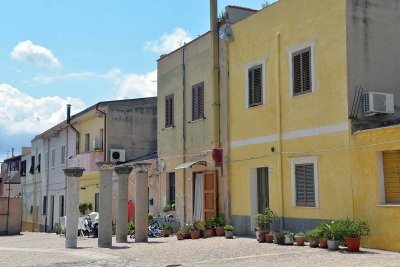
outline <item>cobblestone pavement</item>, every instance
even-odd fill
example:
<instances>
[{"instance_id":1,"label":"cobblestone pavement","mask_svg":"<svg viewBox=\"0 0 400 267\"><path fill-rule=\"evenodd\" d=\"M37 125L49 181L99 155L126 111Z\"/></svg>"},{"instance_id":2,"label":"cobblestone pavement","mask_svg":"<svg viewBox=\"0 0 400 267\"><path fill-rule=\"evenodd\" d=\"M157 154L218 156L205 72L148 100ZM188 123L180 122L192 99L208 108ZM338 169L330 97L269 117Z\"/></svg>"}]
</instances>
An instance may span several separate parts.
<instances>
[{"instance_id":1,"label":"cobblestone pavement","mask_svg":"<svg viewBox=\"0 0 400 267\"><path fill-rule=\"evenodd\" d=\"M364 249L359 253L349 253L343 250L333 252L323 249L292 246L281 246L273 244L258 244L255 239L247 238L236 238L232 240L228 240L223 237L215 237L207 239L176 241L176 237L149 239L149 243L136 244L131 240L124 244L116 244L113 238L113 248L97 248L97 239L87 238L78 240L78 249L64 249L65 238L55 234L35 233L24 233L17 236L0 236L0 266L118 266L234 266L358 266L400 266L400 253L377 250Z\"/></svg>"}]
</instances>

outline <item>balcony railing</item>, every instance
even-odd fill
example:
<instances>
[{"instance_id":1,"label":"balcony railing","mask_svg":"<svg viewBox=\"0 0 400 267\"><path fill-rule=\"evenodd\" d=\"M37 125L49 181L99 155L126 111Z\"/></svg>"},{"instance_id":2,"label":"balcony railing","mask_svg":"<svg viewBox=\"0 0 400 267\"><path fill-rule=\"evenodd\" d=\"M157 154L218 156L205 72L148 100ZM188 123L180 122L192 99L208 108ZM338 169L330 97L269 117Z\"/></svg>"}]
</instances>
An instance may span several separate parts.
<instances>
[{"instance_id":1,"label":"balcony railing","mask_svg":"<svg viewBox=\"0 0 400 267\"><path fill-rule=\"evenodd\" d=\"M96 163L99 162L104 161L103 152L101 151L91 151L93 152L88 152L73 156L71 157L73 158L68 159L68 167L81 167L85 169L85 172L92 171L98 171Z\"/></svg>"}]
</instances>

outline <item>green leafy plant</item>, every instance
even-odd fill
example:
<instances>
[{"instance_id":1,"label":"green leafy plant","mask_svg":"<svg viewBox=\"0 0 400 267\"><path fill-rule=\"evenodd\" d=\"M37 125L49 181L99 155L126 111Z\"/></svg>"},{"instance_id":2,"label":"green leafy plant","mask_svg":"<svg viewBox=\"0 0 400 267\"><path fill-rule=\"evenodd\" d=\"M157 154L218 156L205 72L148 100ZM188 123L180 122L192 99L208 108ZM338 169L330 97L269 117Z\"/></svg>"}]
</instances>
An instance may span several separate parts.
<instances>
[{"instance_id":1,"label":"green leafy plant","mask_svg":"<svg viewBox=\"0 0 400 267\"><path fill-rule=\"evenodd\" d=\"M222 216L215 216L211 218L211 221L214 227L223 227L225 225L224 221L224 217Z\"/></svg>"},{"instance_id":2,"label":"green leafy plant","mask_svg":"<svg viewBox=\"0 0 400 267\"><path fill-rule=\"evenodd\" d=\"M368 222L365 220L359 219L354 221L353 221L349 224L348 224L346 229L345 230L344 236L347 237L357 238L362 236L367 235L370 233L370 228Z\"/></svg>"},{"instance_id":3,"label":"green leafy plant","mask_svg":"<svg viewBox=\"0 0 400 267\"><path fill-rule=\"evenodd\" d=\"M153 220L155 216L154 213L150 212L148 214L148 219L149 221Z\"/></svg>"},{"instance_id":4,"label":"green leafy plant","mask_svg":"<svg viewBox=\"0 0 400 267\"><path fill-rule=\"evenodd\" d=\"M204 227L205 230L209 230L213 228L211 227L213 227L211 222L210 221L206 221L208 222L205 222Z\"/></svg>"},{"instance_id":5,"label":"green leafy plant","mask_svg":"<svg viewBox=\"0 0 400 267\"><path fill-rule=\"evenodd\" d=\"M203 221L197 220L192 224L190 226L190 230L194 231L195 230L203 230L204 228L204 223L202 222Z\"/></svg>"},{"instance_id":6,"label":"green leafy plant","mask_svg":"<svg viewBox=\"0 0 400 267\"><path fill-rule=\"evenodd\" d=\"M295 234L295 237L304 237L305 235L305 233L303 232L299 232Z\"/></svg>"},{"instance_id":7,"label":"green leafy plant","mask_svg":"<svg viewBox=\"0 0 400 267\"><path fill-rule=\"evenodd\" d=\"M61 227L60 224L56 224L55 227L55 233L59 235L60 233L61 235L62 229Z\"/></svg>"},{"instance_id":8,"label":"green leafy plant","mask_svg":"<svg viewBox=\"0 0 400 267\"><path fill-rule=\"evenodd\" d=\"M79 204L79 210L81 215L86 215L88 210L91 211L92 209L92 205L89 201L89 203L83 203Z\"/></svg>"},{"instance_id":9,"label":"green leafy plant","mask_svg":"<svg viewBox=\"0 0 400 267\"><path fill-rule=\"evenodd\" d=\"M224 228L225 231L234 231L234 227L231 225L225 225Z\"/></svg>"},{"instance_id":10,"label":"green leafy plant","mask_svg":"<svg viewBox=\"0 0 400 267\"><path fill-rule=\"evenodd\" d=\"M320 233L315 229L311 230L310 230L306 233L306 237L309 238L318 238L320 237Z\"/></svg>"},{"instance_id":11,"label":"green leafy plant","mask_svg":"<svg viewBox=\"0 0 400 267\"><path fill-rule=\"evenodd\" d=\"M190 233L191 227L191 225L189 224L185 224L183 225L179 228L178 232L182 232L182 233L186 234Z\"/></svg>"},{"instance_id":12,"label":"green leafy plant","mask_svg":"<svg viewBox=\"0 0 400 267\"><path fill-rule=\"evenodd\" d=\"M285 231L282 231L278 232L276 236L277 238L277 243L279 244L283 244L285 239L286 232Z\"/></svg>"},{"instance_id":13,"label":"green leafy plant","mask_svg":"<svg viewBox=\"0 0 400 267\"><path fill-rule=\"evenodd\" d=\"M163 224L162 229L163 230L170 230L171 231L172 230L172 226L168 224Z\"/></svg>"},{"instance_id":14,"label":"green leafy plant","mask_svg":"<svg viewBox=\"0 0 400 267\"><path fill-rule=\"evenodd\" d=\"M128 230L135 230L135 222L131 221L129 221L128 224Z\"/></svg>"},{"instance_id":15,"label":"green leafy plant","mask_svg":"<svg viewBox=\"0 0 400 267\"><path fill-rule=\"evenodd\" d=\"M166 213L171 211L172 209L172 205L169 203L167 203L163 206L162 211L162 212Z\"/></svg>"}]
</instances>

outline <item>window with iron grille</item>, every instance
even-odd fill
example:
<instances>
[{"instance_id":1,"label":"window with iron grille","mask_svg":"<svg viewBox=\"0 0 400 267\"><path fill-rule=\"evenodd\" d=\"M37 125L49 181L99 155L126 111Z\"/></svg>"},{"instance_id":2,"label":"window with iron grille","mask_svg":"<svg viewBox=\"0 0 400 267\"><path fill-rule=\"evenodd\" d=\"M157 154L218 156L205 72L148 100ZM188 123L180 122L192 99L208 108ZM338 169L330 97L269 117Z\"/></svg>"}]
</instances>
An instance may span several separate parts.
<instances>
[{"instance_id":1,"label":"window with iron grille","mask_svg":"<svg viewBox=\"0 0 400 267\"><path fill-rule=\"evenodd\" d=\"M263 104L263 69L262 64L261 64L248 69L248 106L251 107L261 105Z\"/></svg>"},{"instance_id":2,"label":"window with iron grille","mask_svg":"<svg viewBox=\"0 0 400 267\"><path fill-rule=\"evenodd\" d=\"M168 174L168 200L167 202L172 205L173 204L175 204L175 173L173 172Z\"/></svg>"},{"instance_id":3,"label":"window with iron grille","mask_svg":"<svg viewBox=\"0 0 400 267\"><path fill-rule=\"evenodd\" d=\"M309 47L293 53L292 54L292 86L293 90L292 94L295 96L311 92L312 90L312 64L311 66L312 56L311 47Z\"/></svg>"},{"instance_id":4,"label":"window with iron grille","mask_svg":"<svg viewBox=\"0 0 400 267\"><path fill-rule=\"evenodd\" d=\"M169 128L174 127L174 96L172 95L170 95L165 97L165 128Z\"/></svg>"},{"instance_id":5,"label":"window with iron grille","mask_svg":"<svg viewBox=\"0 0 400 267\"><path fill-rule=\"evenodd\" d=\"M193 86L192 89L192 121L198 120L200 119L204 119L204 83L200 83L198 84Z\"/></svg>"},{"instance_id":6,"label":"window with iron grille","mask_svg":"<svg viewBox=\"0 0 400 267\"><path fill-rule=\"evenodd\" d=\"M296 199L296 206L311 207L315 207L315 190L314 167L314 163L309 163L305 164L295 164L295 177Z\"/></svg>"}]
</instances>

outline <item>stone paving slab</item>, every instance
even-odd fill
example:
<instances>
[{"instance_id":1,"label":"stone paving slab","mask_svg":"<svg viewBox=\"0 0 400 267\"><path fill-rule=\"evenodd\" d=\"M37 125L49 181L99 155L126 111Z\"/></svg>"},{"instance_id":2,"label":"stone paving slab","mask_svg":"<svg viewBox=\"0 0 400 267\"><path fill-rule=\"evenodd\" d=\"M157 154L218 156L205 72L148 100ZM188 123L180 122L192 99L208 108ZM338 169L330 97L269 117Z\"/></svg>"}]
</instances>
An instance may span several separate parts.
<instances>
[{"instance_id":1,"label":"stone paving slab","mask_svg":"<svg viewBox=\"0 0 400 267\"><path fill-rule=\"evenodd\" d=\"M78 249L65 249L65 238L56 234L26 233L16 236L0 236L0 266L88 266L227 266L231 267L240 266L353 266L400 266L400 253L377 250L364 249L359 253L349 253L343 250L333 252L324 249L292 246L281 246L273 244L258 244L255 239L247 238L236 238L232 240L228 240L223 237L215 237L206 239L177 241L175 237L150 239L148 243L141 243L137 244L132 240L128 238L129 242L116 244L113 237L113 248L97 248L97 239L93 238L78 239Z\"/></svg>"}]
</instances>

